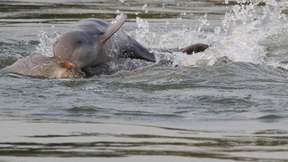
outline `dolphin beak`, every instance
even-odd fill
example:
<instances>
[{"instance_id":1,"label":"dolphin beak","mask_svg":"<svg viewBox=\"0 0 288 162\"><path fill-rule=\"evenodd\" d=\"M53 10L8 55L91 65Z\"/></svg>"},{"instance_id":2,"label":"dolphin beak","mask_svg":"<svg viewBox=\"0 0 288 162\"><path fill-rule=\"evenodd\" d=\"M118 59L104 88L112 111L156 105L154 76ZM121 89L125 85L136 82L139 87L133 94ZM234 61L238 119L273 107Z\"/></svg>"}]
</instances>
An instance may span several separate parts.
<instances>
[{"instance_id":1,"label":"dolphin beak","mask_svg":"<svg viewBox=\"0 0 288 162\"><path fill-rule=\"evenodd\" d=\"M64 60L61 64L64 68L71 69L73 69L77 67L76 64L73 63L67 60Z\"/></svg>"},{"instance_id":2,"label":"dolphin beak","mask_svg":"<svg viewBox=\"0 0 288 162\"><path fill-rule=\"evenodd\" d=\"M86 77L86 74L75 64L69 61L66 60L62 62L61 65L63 67L67 69L73 73L73 77L82 78Z\"/></svg>"},{"instance_id":3,"label":"dolphin beak","mask_svg":"<svg viewBox=\"0 0 288 162\"><path fill-rule=\"evenodd\" d=\"M67 69L73 69L77 67L77 65L72 62L68 60L64 60L59 58L60 57L55 57L54 55L54 59L56 63L62 67L66 68Z\"/></svg>"},{"instance_id":4,"label":"dolphin beak","mask_svg":"<svg viewBox=\"0 0 288 162\"><path fill-rule=\"evenodd\" d=\"M62 66L68 69L72 69L76 67L77 66L73 63L69 61L66 60L62 62Z\"/></svg>"},{"instance_id":5,"label":"dolphin beak","mask_svg":"<svg viewBox=\"0 0 288 162\"><path fill-rule=\"evenodd\" d=\"M56 62L57 63L61 66L68 69L72 69L77 67L76 64L75 64L72 62L68 60L64 59L64 60L61 58L55 55L55 51L53 47L53 57Z\"/></svg>"}]
</instances>

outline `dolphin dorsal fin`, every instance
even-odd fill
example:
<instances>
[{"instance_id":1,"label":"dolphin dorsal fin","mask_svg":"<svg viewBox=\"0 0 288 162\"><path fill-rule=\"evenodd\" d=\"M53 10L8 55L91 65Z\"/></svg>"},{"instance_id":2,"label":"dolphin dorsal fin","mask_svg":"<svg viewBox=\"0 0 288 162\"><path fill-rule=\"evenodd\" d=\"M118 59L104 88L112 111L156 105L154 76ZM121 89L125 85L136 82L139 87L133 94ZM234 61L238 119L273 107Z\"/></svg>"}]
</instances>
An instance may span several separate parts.
<instances>
[{"instance_id":1,"label":"dolphin dorsal fin","mask_svg":"<svg viewBox=\"0 0 288 162\"><path fill-rule=\"evenodd\" d=\"M111 24L106 30L102 36L101 34L99 41L101 42L99 43L105 44L107 40L113 36L113 34L117 32L125 22L127 18L128 17L124 14L121 14L115 18L116 19L112 21Z\"/></svg>"}]
</instances>

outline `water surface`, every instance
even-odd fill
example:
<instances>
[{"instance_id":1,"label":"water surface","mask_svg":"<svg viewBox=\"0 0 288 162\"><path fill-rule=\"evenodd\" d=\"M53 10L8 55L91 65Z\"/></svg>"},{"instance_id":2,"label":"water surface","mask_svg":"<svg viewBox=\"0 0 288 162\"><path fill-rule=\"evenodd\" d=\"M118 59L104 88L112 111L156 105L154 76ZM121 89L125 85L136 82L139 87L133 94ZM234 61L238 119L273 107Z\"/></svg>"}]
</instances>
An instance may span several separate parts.
<instances>
[{"instance_id":1,"label":"water surface","mask_svg":"<svg viewBox=\"0 0 288 162\"><path fill-rule=\"evenodd\" d=\"M129 19L123 28L126 32L156 53L159 62L152 64L130 59L119 66L120 71L112 75L104 75L86 79L42 79L13 75L1 75L0 80L0 161L8 162L25 161L29 162L48 161L90 161L210 161L214 162L223 161L287 161L288 143L288 99L288 82L287 63L288 43L287 2L283 1L275 2L271 0L264 6L251 5L242 7L207 1L170 0L166 1L122 1L58 0L48 2L39 0L8 0L0 2L0 68L5 67L17 59L37 51L51 55L51 46L57 34L72 30L79 19L94 17L110 20L122 11L128 14ZM203 53L187 56L177 52L167 52L168 49L179 48L197 42L209 43L212 47ZM136 69L127 67L131 62ZM166 65L167 60L172 63Z\"/></svg>"}]
</instances>

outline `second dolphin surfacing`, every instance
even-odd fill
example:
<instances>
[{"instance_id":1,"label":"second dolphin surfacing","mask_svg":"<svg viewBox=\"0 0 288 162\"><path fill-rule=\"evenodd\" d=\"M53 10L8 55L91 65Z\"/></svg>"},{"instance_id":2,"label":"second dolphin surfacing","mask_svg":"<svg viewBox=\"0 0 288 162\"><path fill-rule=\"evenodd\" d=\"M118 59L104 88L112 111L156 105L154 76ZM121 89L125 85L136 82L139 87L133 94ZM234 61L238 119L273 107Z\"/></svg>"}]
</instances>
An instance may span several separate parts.
<instances>
[{"instance_id":1,"label":"second dolphin surfacing","mask_svg":"<svg viewBox=\"0 0 288 162\"><path fill-rule=\"evenodd\" d=\"M76 71L73 69L68 69L56 63L55 59L51 57L44 56L41 54L37 53L33 53L28 56L18 60L13 64L3 69L2 72L7 73L14 73L33 77L46 78L59 78L57 79L64 78L81 78L86 77L84 73L80 71Z\"/></svg>"}]
</instances>

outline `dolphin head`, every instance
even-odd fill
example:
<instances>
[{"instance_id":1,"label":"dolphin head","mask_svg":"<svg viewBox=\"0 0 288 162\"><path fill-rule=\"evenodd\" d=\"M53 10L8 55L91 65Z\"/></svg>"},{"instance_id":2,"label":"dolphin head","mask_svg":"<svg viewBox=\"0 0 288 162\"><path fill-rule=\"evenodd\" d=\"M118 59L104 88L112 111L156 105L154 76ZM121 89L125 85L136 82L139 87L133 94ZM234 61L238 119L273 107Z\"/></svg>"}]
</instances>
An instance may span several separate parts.
<instances>
[{"instance_id":1,"label":"dolphin head","mask_svg":"<svg viewBox=\"0 0 288 162\"><path fill-rule=\"evenodd\" d=\"M98 38L93 36L87 35L87 33L80 31L74 31L63 34L59 37L55 43L53 47L54 56L58 59L59 64L69 69L72 68L76 67L81 68L89 65L92 61L96 59L97 55L101 52L101 46L95 40L99 39Z\"/></svg>"},{"instance_id":2,"label":"dolphin head","mask_svg":"<svg viewBox=\"0 0 288 162\"><path fill-rule=\"evenodd\" d=\"M80 69L97 63L98 62L102 62L98 59L102 59L103 47L107 41L113 36L113 34L117 32L124 23L126 19L126 15L122 14L103 32L96 32L80 30L78 31L72 31L64 34L60 36L54 44L53 48L54 56L58 61L56 62L62 66L69 69L76 68Z\"/></svg>"}]
</instances>

